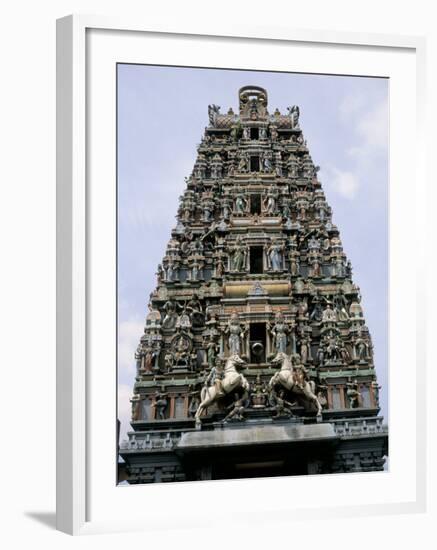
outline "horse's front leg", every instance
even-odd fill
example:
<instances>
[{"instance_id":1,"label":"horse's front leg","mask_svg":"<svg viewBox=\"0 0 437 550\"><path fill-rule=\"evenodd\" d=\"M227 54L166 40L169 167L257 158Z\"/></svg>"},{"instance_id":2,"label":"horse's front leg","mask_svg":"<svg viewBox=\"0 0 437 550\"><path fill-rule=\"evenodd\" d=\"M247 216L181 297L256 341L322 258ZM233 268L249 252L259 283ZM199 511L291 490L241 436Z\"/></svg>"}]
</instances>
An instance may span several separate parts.
<instances>
[{"instance_id":1,"label":"horse's front leg","mask_svg":"<svg viewBox=\"0 0 437 550\"><path fill-rule=\"evenodd\" d=\"M307 388L303 388L304 390L305 395L316 405L317 411L316 417L318 422L322 419L322 408L320 403L317 397L311 390L309 387L305 387Z\"/></svg>"},{"instance_id":2,"label":"horse's front leg","mask_svg":"<svg viewBox=\"0 0 437 550\"><path fill-rule=\"evenodd\" d=\"M196 429L200 430L201 428L201 413L202 415L204 408L204 406L201 402L198 407L195 414L195 425Z\"/></svg>"}]
</instances>

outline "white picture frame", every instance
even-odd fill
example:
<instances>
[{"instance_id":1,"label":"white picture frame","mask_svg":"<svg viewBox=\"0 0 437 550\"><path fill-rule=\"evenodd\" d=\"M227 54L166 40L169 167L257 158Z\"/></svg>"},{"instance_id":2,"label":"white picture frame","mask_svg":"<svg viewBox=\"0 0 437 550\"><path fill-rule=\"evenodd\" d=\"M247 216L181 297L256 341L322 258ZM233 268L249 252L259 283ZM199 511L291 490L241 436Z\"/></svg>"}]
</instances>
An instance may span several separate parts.
<instances>
[{"instance_id":1,"label":"white picture frame","mask_svg":"<svg viewBox=\"0 0 437 550\"><path fill-rule=\"evenodd\" d=\"M346 70L348 55L359 50L363 56L378 52L393 52L409 61L404 65L406 71L414 65L414 82L410 82L415 105L409 104L408 117L415 122L413 134L416 147L414 174L402 174L400 147L390 159L391 178L413 177L416 196L423 193L426 179L423 156L424 118L425 40L418 37L328 32L255 27L239 28L176 28L169 26L152 26L146 22L75 15L58 20L57 29L57 529L72 534L154 528L161 526L160 519L144 509L136 514L128 513L129 501L138 503L145 491L155 499L198 499L214 490L219 507L231 481L195 484L185 483L183 489L173 484L149 487L115 488L127 515L110 506L115 492L105 493L102 485L110 483L111 463L101 469L101 480L95 482L95 438L101 438L102 447L106 447L108 431L97 436L92 423L97 417L93 379L95 369L94 340L100 337L93 327L96 322L93 291L95 287L92 255L96 248L94 225L96 197L92 182L102 160L94 162L89 126L90 109L94 106L89 82L98 80L103 87L115 57L124 62L138 62L142 54L137 45L144 36L159 42L162 63L183 64L183 50L173 47L178 40L204 40L213 52L217 42L233 46L237 55L238 46L262 49L277 47L335 48L332 64L325 72L332 73L336 62L341 73ZM386 476L393 476L393 483L387 489L393 497L385 500L382 487L380 500L354 498L347 502L338 500L329 508L323 505L316 507L301 499L298 505L279 499L274 506L252 505L246 516L255 518L257 509L271 519L290 513L296 518L317 518L329 515L361 515L372 513L418 512L425 509L426 494L425 433L423 420L426 414L425 389L426 385L424 323L418 314L425 303L423 246L417 237L426 223L417 216L411 222L416 227L411 240L417 264L415 300L405 306L416 311L416 332L413 344L398 357L391 354L389 362L398 361L399 369L411 359L417 365L414 374L414 413L409 421L403 415L402 420L407 429L414 430L415 447L405 451L408 457ZM401 296L406 280L392 270L390 282L391 316L390 337L404 339L408 336L401 324L396 296ZM179 508L168 512L161 525L205 525L209 518L200 512L196 517L185 515ZM97 75L99 65L88 57L104 47L93 38L93 31L105 36L106 73ZM108 172L98 174L108 182L113 178L115 166L115 143L110 142L113 134L107 132L107 142L101 147L113 147L113 159L108 160ZM102 201L98 214L110 229L113 202ZM394 419L394 439L389 444L396 446L396 421L401 405L395 394L390 404L390 419ZM358 477L336 476L340 494L347 494L348 484L361 483ZM400 186L400 195L391 199L392 222L406 203ZM331 491L332 476L313 477L309 483ZM274 490L279 480L256 480L263 484L261 490ZM113 387L109 385L102 402L109 404L114 398ZM412 482L397 493L394 489L401 478ZM305 491L304 480L295 481L294 491ZM244 490L251 491L250 480L238 481ZM395 243L391 249L398 262L401 250ZM108 293L114 290L110 280L100 291ZM103 107L110 107L114 92L112 88ZM124 45L117 42L116 35L130 38ZM391 131L399 113L391 111ZM403 100L400 96L391 109L397 109ZM93 119L93 132L106 130L98 127ZM220 519L219 508L210 514ZM108 251L106 261L112 262L112 252ZM338 51L344 51L344 66ZM107 507L99 506L98 501L106 501ZM400 375L391 371L391 377Z\"/></svg>"}]
</instances>

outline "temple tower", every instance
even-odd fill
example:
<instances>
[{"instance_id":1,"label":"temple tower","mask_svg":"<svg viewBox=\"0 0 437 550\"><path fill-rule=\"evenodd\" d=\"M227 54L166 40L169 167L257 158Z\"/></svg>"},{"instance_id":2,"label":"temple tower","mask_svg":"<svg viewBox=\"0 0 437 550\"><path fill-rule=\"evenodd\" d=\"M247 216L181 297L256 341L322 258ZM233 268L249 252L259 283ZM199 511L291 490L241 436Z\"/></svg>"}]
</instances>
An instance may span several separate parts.
<instances>
[{"instance_id":1,"label":"temple tower","mask_svg":"<svg viewBox=\"0 0 437 550\"><path fill-rule=\"evenodd\" d=\"M300 126L299 106L289 106L287 114L269 113L267 91L254 85L239 89L239 111L222 114L216 105L208 106L209 122L197 151L197 158L179 203L177 222L158 270L156 286L152 292L144 329L135 356L137 370L132 399L132 431L120 446L127 482L134 483L382 470L387 452L388 432L379 413L379 386L376 377L371 339L360 303L360 292L352 278L352 267L342 247L339 231L335 224Z\"/></svg>"}]
</instances>

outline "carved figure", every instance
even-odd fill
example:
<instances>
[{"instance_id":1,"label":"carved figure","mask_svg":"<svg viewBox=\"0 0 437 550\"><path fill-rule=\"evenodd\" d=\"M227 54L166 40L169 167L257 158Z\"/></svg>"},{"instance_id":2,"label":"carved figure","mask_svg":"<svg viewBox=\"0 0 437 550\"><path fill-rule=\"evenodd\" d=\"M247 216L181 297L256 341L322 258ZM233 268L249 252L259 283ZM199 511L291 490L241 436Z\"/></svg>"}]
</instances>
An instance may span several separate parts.
<instances>
[{"instance_id":1,"label":"carved figure","mask_svg":"<svg viewBox=\"0 0 437 550\"><path fill-rule=\"evenodd\" d=\"M350 407L353 408L358 408L360 405L361 399L361 395L359 390L359 386L356 379L355 381L354 381L354 382L346 384L347 388L346 394L349 400Z\"/></svg>"},{"instance_id":2,"label":"carved figure","mask_svg":"<svg viewBox=\"0 0 437 550\"><path fill-rule=\"evenodd\" d=\"M176 308L176 304L173 300L168 300L164 305L165 314L162 325L164 329L170 329L175 327L177 319Z\"/></svg>"},{"instance_id":3,"label":"carved figure","mask_svg":"<svg viewBox=\"0 0 437 550\"><path fill-rule=\"evenodd\" d=\"M342 290L340 289L339 293L334 296L333 300L336 310L339 321L349 321L349 315L347 311L348 307L348 302Z\"/></svg>"},{"instance_id":4,"label":"carved figure","mask_svg":"<svg viewBox=\"0 0 437 550\"><path fill-rule=\"evenodd\" d=\"M300 352L301 360L303 364L306 364L311 357L311 352L310 341L309 337L303 337L300 341Z\"/></svg>"},{"instance_id":5,"label":"carved figure","mask_svg":"<svg viewBox=\"0 0 437 550\"><path fill-rule=\"evenodd\" d=\"M217 357L218 349L218 344L214 341L210 341L207 345L207 358L208 364L211 370L216 367L215 366Z\"/></svg>"},{"instance_id":6,"label":"carved figure","mask_svg":"<svg viewBox=\"0 0 437 550\"><path fill-rule=\"evenodd\" d=\"M141 398L139 394L134 394L130 400L131 404L131 419L132 421L136 421L140 419L140 408Z\"/></svg>"},{"instance_id":7,"label":"carved figure","mask_svg":"<svg viewBox=\"0 0 437 550\"><path fill-rule=\"evenodd\" d=\"M307 369L301 364L299 364L299 356L293 355L295 366L286 354L282 352L278 352L274 359L271 362L272 366L280 366L280 370L273 375L269 382L268 387L270 391L277 385L281 385L287 390L301 398L307 409L315 409L318 419L321 419L321 414L322 408L315 394L315 384L309 381L307 375Z\"/></svg>"},{"instance_id":8,"label":"carved figure","mask_svg":"<svg viewBox=\"0 0 437 550\"><path fill-rule=\"evenodd\" d=\"M160 420L164 420L166 417L166 411L168 404L167 395L168 394L157 391L155 394L155 399L153 403L152 402L152 407L155 407L156 411L156 418Z\"/></svg>"},{"instance_id":9,"label":"carved figure","mask_svg":"<svg viewBox=\"0 0 437 550\"><path fill-rule=\"evenodd\" d=\"M269 191L267 195L263 200L263 207L265 214L270 215L276 215L277 211L276 197L274 193L270 191Z\"/></svg>"},{"instance_id":10,"label":"carved figure","mask_svg":"<svg viewBox=\"0 0 437 550\"><path fill-rule=\"evenodd\" d=\"M236 195L235 202L235 213L241 215L246 213L247 207L247 201L243 194L240 193Z\"/></svg>"},{"instance_id":11,"label":"carved figure","mask_svg":"<svg viewBox=\"0 0 437 550\"><path fill-rule=\"evenodd\" d=\"M174 357L173 353L169 350L165 353L164 358L164 364L167 372L169 372L172 370L174 363Z\"/></svg>"},{"instance_id":12,"label":"carved figure","mask_svg":"<svg viewBox=\"0 0 437 550\"><path fill-rule=\"evenodd\" d=\"M374 401L377 408L378 406L379 408L379 393L381 388L383 388L376 382L378 381L373 380L371 383L371 387L373 390Z\"/></svg>"},{"instance_id":13,"label":"carved figure","mask_svg":"<svg viewBox=\"0 0 437 550\"><path fill-rule=\"evenodd\" d=\"M293 254L291 255L290 253L290 272L291 276L297 276L300 274L300 270L299 261L297 256Z\"/></svg>"},{"instance_id":14,"label":"carved figure","mask_svg":"<svg viewBox=\"0 0 437 550\"><path fill-rule=\"evenodd\" d=\"M237 172L243 172L243 173L248 171L248 166L249 158L247 154L245 153L243 153L240 157L237 170L239 171Z\"/></svg>"},{"instance_id":15,"label":"carved figure","mask_svg":"<svg viewBox=\"0 0 437 550\"><path fill-rule=\"evenodd\" d=\"M234 396L235 400L232 404L227 407L227 410L231 409L227 416L223 419L223 423L226 423L231 420L236 421L240 421L244 420L244 412L249 404L249 400L247 391L245 391L241 398L237 392Z\"/></svg>"},{"instance_id":16,"label":"carved figure","mask_svg":"<svg viewBox=\"0 0 437 550\"><path fill-rule=\"evenodd\" d=\"M239 373L237 369L243 367L246 363L236 354L232 354L227 360L225 364L222 380L215 380L214 385L206 386L201 390L201 402L195 414L196 425L199 429L201 426L201 420L200 418L204 410L218 399L223 396L232 392L239 388L249 391L249 384L243 374Z\"/></svg>"},{"instance_id":17,"label":"carved figure","mask_svg":"<svg viewBox=\"0 0 437 550\"><path fill-rule=\"evenodd\" d=\"M220 112L220 106L213 104L212 105L208 105L208 114L210 125L211 127L215 126L217 116Z\"/></svg>"},{"instance_id":18,"label":"carved figure","mask_svg":"<svg viewBox=\"0 0 437 550\"><path fill-rule=\"evenodd\" d=\"M341 359L340 344L338 337L328 336L325 341L325 357L328 362L335 362Z\"/></svg>"},{"instance_id":19,"label":"carved figure","mask_svg":"<svg viewBox=\"0 0 437 550\"><path fill-rule=\"evenodd\" d=\"M331 304L330 302L327 302L326 308L323 312L322 318L322 322L335 322L337 321L337 317L336 312L332 309Z\"/></svg>"},{"instance_id":20,"label":"carved figure","mask_svg":"<svg viewBox=\"0 0 437 550\"><path fill-rule=\"evenodd\" d=\"M285 394L284 390L280 390L277 394L273 389L270 394L270 404L273 408L276 413L275 418L283 418L281 417L289 418L293 416L291 408L297 404L288 402L285 398Z\"/></svg>"},{"instance_id":21,"label":"carved figure","mask_svg":"<svg viewBox=\"0 0 437 550\"><path fill-rule=\"evenodd\" d=\"M263 157L262 158L263 167L263 171L267 173L272 171L272 163L270 157L267 153L264 153Z\"/></svg>"},{"instance_id":22,"label":"carved figure","mask_svg":"<svg viewBox=\"0 0 437 550\"><path fill-rule=\"evenodd\" d=\"M221 257L220 256L217 260L215 270L215 276L218 278L222 278L224 274L225 267L223 261Z\"/></svg>"},{"instance_id":23,"label":"carved figure","mask_svg":"<svg viewBox=\"0 0 437 550\"><path fill-rule=\"evenodd\" d=\"M360 334L359 334L354 343L355 355L357 359L361 362L365 362L367 358L368 354L368 343L362 338Z\"/></svg>"},{"instance_id":24,"label":"carved figure","mask_svg":"<svg viewBox=\"0 0 437 550\"><path fill-rule=\"evenodd\" d=\"M281 352L286 353L286 350L288 342L287 334L291 331L285 322L283 314L281 312L277 312L275 319L275 324L272 328L269 323L267 327L273 339L273 346L276 352Z\"/></svg>"},{"instance_id":25,"label":"carved figure","mask_svg":"<svg viewBox=\"0 0 437 550\"><path fill-rule=\"evenodd\" d=\"M238 236L234 247L230 249L231 261L231 271L241 271L245 269L246 263L247 252L247 248L242 242L241 238Z\"/></svg>"},{"instance_id":26,"label":"carved figure","mask_svg":"<svg viewBox=\"0 0 437 550\"><path fill-rule=\"evenodd\" d=\"M299 129L299 121L300 111L298 106L296 105L291 106L293 107L287 107L289 114L292 129Z\"/></svg>"},{"instance_id":27,"label":"carved figure","mask_svg":"<svg viewBox=\"0 0 437 550\"><path fill-rule=\"evenodd\" d=\"M279 271L283 269L283 253L284 245L281 245L277 240L273 240L267 250L267 256L269 260L270 268L274 271Z\"/></svg>"},{"instance_id":28,"label":"carved figure","mask_svg":"<svg viewBox=\"0 0 437 550\"><path fill-rule=\"evenodd\" d=\"M239 320L238 314L235 311L231 316L228 325L225 330L225 334L229 334L228 341L228 345L230 353L234 355L241 355L241 348L242 340L245 335L247 331L247 327L243 328Z\"/></svg>"}]
</instances>

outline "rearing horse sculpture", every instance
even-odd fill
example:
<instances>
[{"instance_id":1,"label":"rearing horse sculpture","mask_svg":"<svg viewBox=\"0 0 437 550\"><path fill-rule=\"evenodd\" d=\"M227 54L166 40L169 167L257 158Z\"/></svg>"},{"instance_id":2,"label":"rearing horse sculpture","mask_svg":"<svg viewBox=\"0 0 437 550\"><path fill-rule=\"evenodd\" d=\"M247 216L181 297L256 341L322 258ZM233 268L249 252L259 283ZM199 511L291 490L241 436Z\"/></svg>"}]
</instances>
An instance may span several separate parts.
<instances>
[{"instance_id":1,"label":"rearing horse sculpture","mask_svg":"<svg viewBox=\"0 0 437 550\"><path fill-rule=\"evenodd\" d=\"M284 352L278 352L271 362L274 365L280 365L281 367L279 371L273 375L269 382L268 387L269 391L273 390L274 386L279 384L292 393L303 397L303 400L308 402L316 408L318 419L321 419L322 408L320 403L314 392L315 388L314 382L308 381L306 378L304 369L300 366L294 367L289 357Z\"/></svg>"},{"instance_id":2,"label":"rearing horse sculpture","mask_svg":"<svg viewBox=\"0 0 437 550\"><path fill-rule=\"evenodd\" d=\"M205 386L201 391L201 402L195 414L196 427L201 427L201 422L200 417L204 410L219 398L224 396L239 388L249 391L249 384L245 376L237 371L237 367L242 367L246 363L236 354L232 354L227 360L224 369L224 375L222 380L215 380L214 385L210 386Z\"/></svg>"}]
</instances>

